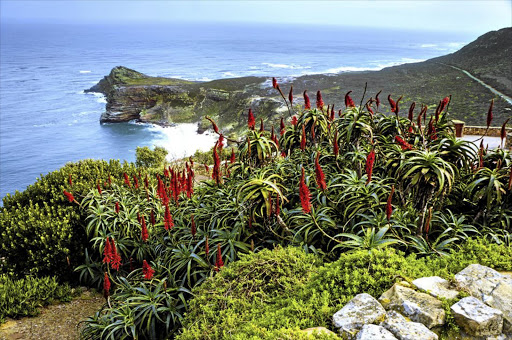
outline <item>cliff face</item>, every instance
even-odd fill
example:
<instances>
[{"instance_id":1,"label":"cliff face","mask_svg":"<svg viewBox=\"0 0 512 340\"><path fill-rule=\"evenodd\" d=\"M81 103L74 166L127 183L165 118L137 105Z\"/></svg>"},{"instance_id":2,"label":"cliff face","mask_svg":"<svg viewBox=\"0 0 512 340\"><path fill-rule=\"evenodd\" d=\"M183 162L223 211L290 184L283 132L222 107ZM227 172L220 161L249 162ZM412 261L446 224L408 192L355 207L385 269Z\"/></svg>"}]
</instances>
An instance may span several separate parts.
<instances>
[{"instance_id":1,"label":"cliff face","mask_svg":"<svg viewBox=\"0 0 512 340\"><path fill-rule=\"evenodd\" d=\"M302 92L307 89L313 102L317 90L321 90L325 104L342 105L345 92L352 90L355 103L364 102L382 89L383 110L388 111L385 99L389 93L396 99L403 96L401 113L405 115L410 104L415 100L417 109L423 104L435 107L440 99L451 94L450 113L452 118L462 120L471 125L485 125L489 102L495 98L493 125L499 126L512 115L512 105L460 71L449 66L451 65L466 70L506 94L512 97L512 64L509 59L512 52L512 27L488 33L453 54L421 62L386 68L380 71L354 72L331 75L312 75L299 77L293 80L295 105L303 105ZM206 114L216 120L226 133L238 133L246 127L247 110L252 107L258 119L262 117L267 126L278 124L280 119L288 116L287 109L278 92L270 86L270 78L258 77L247 77L216 80L208 82L194 82L173 78L151 77L119 65L97 84L87 91L104 93L107 99L106 111L101 116L101 122L121 122L135 120L163 125L184 122L199 122L199 132L210 125L204 118ZM291 83L279 82L283 92L288 93Z\"/></svg>"}]
</instances>

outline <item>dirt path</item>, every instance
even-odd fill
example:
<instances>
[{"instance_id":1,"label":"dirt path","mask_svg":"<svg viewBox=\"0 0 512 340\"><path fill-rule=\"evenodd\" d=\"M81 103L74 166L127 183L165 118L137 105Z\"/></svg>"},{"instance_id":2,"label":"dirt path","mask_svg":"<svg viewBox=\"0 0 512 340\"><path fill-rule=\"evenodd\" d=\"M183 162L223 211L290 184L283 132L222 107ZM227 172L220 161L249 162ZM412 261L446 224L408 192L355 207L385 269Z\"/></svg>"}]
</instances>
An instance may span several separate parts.
<instances>
[{"instance_id":1,"label":"dirt path","mask_svg":"<svg viewBox=\"0 0 512 340\"><path fill-rule=\"evenodd\" d=\"M103 297L99 294L93 291L85 291L82 295L68 303L59 304L46 307L42 309L40 315L36 317L25 317L18 320L7 319L6 323L0 325L0 340L47 340L72 340L79 339L79 332L78 323L87 317L94 314L104 303Z\"/></svg>"}]
</instances>

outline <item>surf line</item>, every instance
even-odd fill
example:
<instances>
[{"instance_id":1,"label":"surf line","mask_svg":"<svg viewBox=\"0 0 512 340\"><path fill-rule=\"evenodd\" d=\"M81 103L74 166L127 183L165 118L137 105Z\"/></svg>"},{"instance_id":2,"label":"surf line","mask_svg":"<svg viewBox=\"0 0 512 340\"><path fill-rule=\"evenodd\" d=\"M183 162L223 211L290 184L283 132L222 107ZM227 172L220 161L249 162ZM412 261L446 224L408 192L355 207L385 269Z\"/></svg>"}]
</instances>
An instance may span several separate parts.
<instances>
[{"instance_id":1,"label":"surf line","mask_svg":"<svg viewBox=\"0 0 512 340\"><path fill-rule=\"evenodd\" d=\"M512 105L512 98L502 93L491 86L487 84L480 79L474 76L467 71L463 69L459 68L455 66L442 63L439 64L441 64L453 68L462 72L468 76L482 85L486 87L492 92L496 94L501 97L510 104Z\"/></svg>"}]
</instances>

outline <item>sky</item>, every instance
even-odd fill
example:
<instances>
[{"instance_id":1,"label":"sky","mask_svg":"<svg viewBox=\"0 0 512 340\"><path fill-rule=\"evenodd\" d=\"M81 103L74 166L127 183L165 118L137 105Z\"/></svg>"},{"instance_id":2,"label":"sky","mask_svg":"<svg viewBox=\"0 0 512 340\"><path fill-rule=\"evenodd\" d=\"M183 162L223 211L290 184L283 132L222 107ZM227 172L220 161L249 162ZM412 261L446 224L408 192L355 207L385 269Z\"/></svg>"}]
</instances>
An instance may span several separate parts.
<instances>
[{"instance_id":1,"label":"sky","mask_svg":"<svg viewBox=\"0 0 512 340\"><path fill-rule=\"evenodd\" d=\"M299 24L320 24L407 29L450 31L473 33L484 33L491 30L512 26L512 0L446 0L430 1L426 0L400 1L369 0L359 1L240 1L236 0L214 1L146 1L128 0L106 1L96 0L78 1L72 0L48 1L0 0L0 18L1 22L101 23L160 22L229 22Z\"/></svg>"}]
</instances>

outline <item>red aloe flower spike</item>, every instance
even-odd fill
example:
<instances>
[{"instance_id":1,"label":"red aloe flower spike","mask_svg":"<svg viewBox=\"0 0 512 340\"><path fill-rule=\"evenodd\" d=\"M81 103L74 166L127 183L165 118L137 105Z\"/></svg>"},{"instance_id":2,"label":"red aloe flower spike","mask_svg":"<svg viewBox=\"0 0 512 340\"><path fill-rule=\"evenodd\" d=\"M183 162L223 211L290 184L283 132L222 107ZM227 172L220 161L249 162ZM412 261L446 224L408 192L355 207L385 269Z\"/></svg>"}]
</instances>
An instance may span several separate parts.
<instances>
[{"instance_id":1,"label":"red aloe flower spike","mask_svg":"<svg viewBox=\"0 0 512 340\"><path fill-rule=\"evenodd\" d=\"M111 265L112 269L118 270L120 265L121 265L121 256L118 254L117 249L115 244L114 239L112 239L111 244L111 250L112 248L111 255Z\"/></svg>"},{"instance_id":2,"label":"red aloe flower spike","mask_svg":"<svg viewBox=\"0 0 512 340\"><path fill-rule=\"evenodd\" d=\"M306 138L305 127L306 126L302 125L302 135L300 144L301 150L305 150L306 144Z\"/></svg>"},{"instance_id":3,"label":"red aloe flower spike","mask_svg":"<svg viewBox=\"0 0 512 340\"><path fill-rule=\"evenodd\" d=\"M292 126L296 126L298 122L298 120L295 114L294 116L292 116L291 124Z\"/></svg>"},{"instance_id":4,"label":"red aloe flower spike","mask_svg":"<svg viewBox=\"0 0 512 340\"><path fill-rule=\"evenodd\" d=\"M151 210L150 217L150 223L154 226L156 223L155 214L154 216L154 212L155 211Z\"/></svg>"},{"instance_id":5,"label":"red aloe flower spike","mask_svg":"<svg viewBox=\"0 0 512 340\"><path fill-rule=\"evenodd\" d=\"M215 133L220 134L219 129L214 120L207 116L205 118L211 122L212 126L213 129Z\"/></svg>"},{"instance_id":6,"label":"red aloe flower spike","mask_svg":"<svg viewBox=\"0 0 512 340\"><path fill-rule=\"evenodd\" d=\"M72 193L70 193L65 190L63 192L65 196L66 196L70 203L73 203L71 202L75 201L75 199Z\"/></svg>"},{"instance_id":7,"label":"red aloe flower spike","mask_svg":"<svg viewBox=\"0 0 512 340\"><path fill-rule=\"evenodd\" d=\"M134 186L137 190L139 188L139 184L138 179L136 175L133 175L134 182Z\"/></svg>"},{"instance_id":8,"label":"red aloe flower spike","mask_svg":"<svg viewBox=\"0 0 512 340\"><path fill-rule=\"evenodd\" d=\"M124 175L124 183L130 187L131 187L131 184L128 176L125 172L123 175Z\"/></svg>"},{"instance_id":9,"label":"red aloe flower spike","mask_svg":"<svg viewBox=\"0 0 512 340\"><path fill-rule=\"evenodd\" d=\"M494 99L492 99L491 102L488 112L487 117L487 129L490 126L493 118L493 114L492 112L494 103Z\"/></svg>"},{"instance_id":10,"label":"red aloe flower spike","mask_svg":"<svg viewBox=\"0 0 512 340\"><path fill-rule=\"evenodd\" d=\"M390 105L391 111L391 112L395 113L396 109L396 103L391 97L391 95L388 95L388 101Z\"/></svg>"},{"instance_id":11,"label":"red aloe flower spike","mask_svg":"<svg viewBox=\"0 0 512 340\"><path fill-rule=\"evenodd\" d=\"M501 145L503 149L504 142L506 138L506 125L510 119L510 118L503 123L500 134L501 141Z\"/></svg>"},{"instance_id":12,"label":"red aloe flower spike","mask_svg":"<svg viewBox=\"0 0 512 340\"><path fill-rule=\"evenodd\" d=\"M311 108L310 100L308 95L307 94L307 90L304 90L303 94L305 105L305 110L310 110Z\"/></svg>"},{"instance_id":13,"label":"red aloe flower spike","mask_svg":"<svg viewBox=\"0 0 512 340\"><path fill-rule=\"evenodd\" d=\"M414 114L414 111L416 103L414 102L413 102L410 107L409 109L408 118L410 121L411 122L412 122Z\"/></svg>"},{"instance_id":14,"label":"red aloe flower spike","mask_svg":"<svg viewBox=\"0 0 512 340\"><path fill-rule=\"evenodd\" d=\"M374 113L374 112L371 107L369 103L367 103L366 106L368 112L369 112L371 117L373 117Z\"/></svg>"},{"instance_id":15,"label":"red aloe flower spike","mask_svg":"<svg viewBox=\"0 0 512 340\"><path fill-rule=\"evenodd\" d=\"M331 122L334 121L335 117L334 104L333 104L331 109L330 116L330 120Z\"/></svg>"},{"instance_id":16,"label":"red aloe flower spike","mask_svg":"<svg viewBox=\"0 0 512 340\"><path fill-rule=\"evenodd\" d=\"M392 213L393 210L392 205L392 199L395 189L394 185L393 185L390 193L387 200L386 213L387 220L390 221L390 220Z\"/></svg>"},{"instance_id":17,"label":"red aloe flower spike","mask_svg":"<svg viewBox=\"0 0 512 340\"><path fill-rule=\"evenodd\" d=\"M274 76L272 79L272 85L274 89L277 89L278 84L276 79Z\"/></svg>"},{"instance_id":18,"label":"red aloe flower spike","mask_svg":"<svg viewBox=\"0 0 512 340\"><path fill-rule=\"evenodd\" d=\"M309 189L305 182L305 172L303 167L300 181L299 193L303 212L307 214L308 212L309 214L311 210L310 193Z\"/></svg>"},{"instance_id":19,"label":"red aloe flower spike","mask_svg":"<svg viewBox=\"0 0 512 340\"><path fill-rule=\"evenodd\" d=\"M234 150L232 147L232 151L230 159L230 163L232 164L234 163L236 159L235 156Z\"/></svg>"},{"instance_id":20,"label":"red aloe flower spike","mask_svg":"<svg viewBox=\"0 0 512 340\"><path fill-rule=\"evenodd\" d=\"M280 125L280 135L282 136L285 132L286 128L285 127L284 118L281 118Z\"/></svg>"},{"instance_id":21,"label":"red aloe flower spike","mask_svg":"<svg viewBox=\"0 0 512 340\"><path fill-rule=\"evenodd\" d=\"M260 132L263 132L264 130L264 125L263 120L264 119L260 118Z\"/></svg>"},{"instance_id":22,"label":"red aloe flower spike","mask_svg":"<svg viewBox=\"0 0 512 340\"><path fill-rule=\"evenodd\" d=\"M73 175L69 174L68 182L70 186L73 186L72 177L72 176Z\"/></svg>"},{"instance_id":23,"label":"red aloe flower spike","mask_svg":"<svg viewBox=\"0 0 512 340\"><path fill-rule=\"evenodd\" d=\"M350 96L350 93L353 91L350 91L345 94L345 104L346 108L352 107L356 107L355 106L354 102Z\"/></svg>"},{"instance_id":24,"label":"red aloe flower spike","mask_svg":"<svg viewBox=\"0 0 512 340\"><path fill-rule=\"evenodd\" d=\"M217 152L217 148L215 146L213 149L214 169L213 167L212 177L216 183L218 185L220 182L221 171L220 166L220 160L219 156Z\"/></svg>"},{"instance_id":25,"label":"red aloe flower spike","mask_svg":"<svg viewBox=\"0 0 512 340\"><path fill-rule=\"evenodd\" d=\"M368 177L367 180L366 184L367 184L371 181L374 163L375 161L375 151L372 149L370 153L368 154L366 162L366 172Z\"/></svg>"},{"instance_id":26,"label":"red aloe flower spike","mask_svg":"<svg viewBox=\"0 0 512 340\"><path fill-rule=\"evenodd\" d=\"M217 253L215 265L215 271L219 271L224 265L224 263L222 257L221 247L220 243L218 244L217 245Z\"/></svg>"},{"instance_id":27,"label":"red aloe flower spike","mask_svg":"<svg viewBox=\"0 0 512 340\"><path fill-rule=\"evenodd\" d=\"M275 215L279 215L280 213L280 203L279 194L277 194L276 197Z\"/></svg>"},{"instance_id":28,"label":"red aloe flower spike","mask_svg":"<svg viewBox=\"0 0 512 340\"><path fill-rule=\"evenodd\" d=\"M411 134L414 132L414 123L413 123L409 126L408 131L408 133Z\"/></svg>"},{"instance_id":29,"label":"red aloe flower spike","mask_svg":"<svg viewBox=\"0 0 512 340\"><path fill-rule=\"evenodd\" d=\"M320 90L317 91L317 95L316 104L317 108L323 110L324 104L322 97L321 92Z\"/></svg>"},{"instance_id":30,"label":"red aloe flower spike","mask_svg":"<svg viewBox=\"0 0 512 340\"><path fill-rule=\"evenodd\" d=\"M255 119L254 115L251 108L250 110L249 108L248 119L248 128L252 130L254 130L255 126Z\"/></svg>"},{"instance_id":31,"label":"red aloe flower spike","mask_svg":"<svg viewBox=\"0 0 512 340\"><path fill-rule=\"evenodd\" d=\"M115 212L118 214L120 210L120 207L119 202L116 202L115 207Z\"/></svg>"},{"instance_id":32,"label":"red aloe flower spike","mask_svg":"<svg viewBox=\"0 0 512 340\"><path fill-rule=\"evenodd\" d=\"M194 238L197 232L196 226L194 218L194 215L191 215L191 233Z\"/></svg>"},{"instance_id":33,"label":"red aloe flower spike","mask_svg":"<svg viewBox=\"0 0 512 340\"><path fill-rule=\"evenodd\" d=\"M148 175L146 174L144 181L145 188L147 189L149 186L149 184Z\"/></svg>"},{"instance_id":34,"label":"red aloe flower spike","mask_svg":"<svg viewBox=\"0 0 512 340\"><path fill-rule=\"evenodd\" d=\"M164 228L167 230L171 230L174 225L172 217L170 213L169 207L170 206L166 205L164 219Z\"/></svg>"},{"instance_id":35,"label":"red aloe flower spike","mask_svg":"<svg viewBox=\"0 0 512 340\"><path fill-rule=\"evenodd\" d=\"M103 251L104 256L103 263L110 263L112 259L111 256L112 252L111 245L109 238L107 236L104 248L104 253Z\"/></svg>"},{"instance_id":36,"label":"red aloe flower spike","mask_svg":"<svg viewBox=\"0 0 512 340\"><path fill-rule=\"evenodd\" d=\"M142 267L144 277L145 279L150 280L152 279L154 272L154 271L151 267L147 262L146 260L143 260L143 269Z\"/></svg>"},{"instance_id":37,"label":"red aloe flower spike","mask_svg":"<svg viewBox=\"0 0 512 340\"><path fill-rule=\"evenodd\" d=\"M381 89L376 95L375 99L377 111L380 105L380 101L379 96L382 91Z\"/></svg>"},{"instance_id":38,"label":"red aloe flower spike","mask_svg":"<svg viewBox=\"0 0 512 340\"><path fill-rule=\"evenodd\" d=\"M209 174L209 170L210 172L208 164L204 163L204 167L206 172Z\"/></svg>"},{"instance_id":39,"label":"red aloe flower spike","mask_svg":"<svg viewBox=\"0 0 512 340\"><path fill-rule=\"evenodd\" d=\"M145 218L144 216L141 216L141 223L142 227L141 232L141 238L143 242L146 242L149 237L148 229L147 228Z\"/></svg>"},{"instance_id":40,"label":"red aloe flower spike","mask_svg":"<svg viewBox=\"0 0 512 340\"><path fill-rule=\"evenodd\" d=\"M403 96L400 96L398 100L396 101L395 108L395 113L398 118L399 108L399 103L401 100Z\"/></svg>"},{"instance_id":41,"label":"red aloe flower spike","mask_svg":"<svg viewBox=\"0 0 512 340\"><path fill-rule=\"evenodd\" d=\"M289 99L291 106L293 102L293 85L292 85L289 92L288 99Z\"/></svg>"},{"instance_id":42,"label":"red aloe flower spike","mask_svg":"<svg viewBox=\"0 0 512 340\"><path fill-rule=\"evenodd\" d=\"M109 173L108 178L108 182L110 187L112 183L111 181L111 177Z\"/></svg>"},{"instance_id":43,"label":"red aloe flower spike","mask_svg":"<svg viewBox=\"0 0 512 340\"><path fill-rule=\"evenodd\" d=\"M336 157L337 157L339 153L338 136L338 131L336 128L333 141L333 152L335 156Z\"/></svg>"},{"instance_id":44,"label":"red aloe flower spike","mask_svg":"<svg viewBox=\"0 0 512 340\"><path fill-rule=\"evenodd\" d=\"M450 100L450 97L445 97L441 102L441 106L439 112L440 113L445 110Z\"/></svg>"},{"instance_id":45,"label":"red aloe flower spike","mask_svg":"<svg viewBox=\"0 0 512 340\"><path fill-rule=\"evenodd\" d=\"M209 241L208 236L206 236L205 241L205 254L207 258L209 254Z\"/></svg>"},{"instance_id":46,"label":"red aloe flower spike","mask_svg":"<svg viewBox=\"0 0 512 340\"><path fill-rule=\"evenodd\" d=\"M219 153L222 153L222 150L224 146L224 136L221 134L219 137L217 144Z\"/></svg>"},{"instance_id":47,"label":"red aloe flower spike","mask_svg":"<svg viewBox=\"0 0 512 340\"><path fill-rule=\"evenodd\" d=\"M327 190L326 189L326 187L325 176L321 167L319 163L319 157L320 155L318 151L316 156L315 163L315 171L317 184L319 188L323 191Z\"/></svg>"},{"instance_id":48,"label":"red aloe flower spike","mask_svg":"<svg viewBox=\"0 0 512 340\"><path fill-rule=\"evenodd\" d=\"M338 117L340 117L341 119L342 115L342 111L340 108L338 111Z\"/></svg>"},{"instance_id":49,"label":"red aloe flower spike","mask_svg":"<svg viewBox=\"0 0 512 340\"><path fill-rule=\"evenodd\" d=\"M103 291L104 298L107 300L110 295L110 291L111 285L107 272L104 273Z\"/></svg>"},{"instance_id":50,"label":"red aloe flower spike","mask_svg":"<svg viewBox=\"0 0 512 340\"><path fill-rule=\"evenodd\" d=\"M395 140L400 146L402 150L412 150L413 148L414 147L399 136L395 136Z\"/></svg>"}]
</instances>

